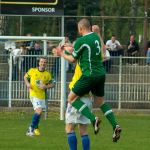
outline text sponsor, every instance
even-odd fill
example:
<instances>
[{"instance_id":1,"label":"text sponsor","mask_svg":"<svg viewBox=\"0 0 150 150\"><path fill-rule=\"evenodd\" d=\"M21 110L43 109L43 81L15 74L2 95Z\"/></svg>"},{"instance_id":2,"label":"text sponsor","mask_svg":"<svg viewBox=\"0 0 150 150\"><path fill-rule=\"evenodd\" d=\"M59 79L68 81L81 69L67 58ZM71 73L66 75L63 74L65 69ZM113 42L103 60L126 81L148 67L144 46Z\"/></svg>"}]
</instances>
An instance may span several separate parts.
<instances>
[{"instance_id":1,"label":"text sponsor","mask_svg":"<svg viewBox=\"0 0 150 150\"><path fill-rule=\"evenodd\" d=\"M55 13L55 8L45 7L47 8L39 7L32 7L32 12L44 12Z\"/></svg>"}]
</instances>

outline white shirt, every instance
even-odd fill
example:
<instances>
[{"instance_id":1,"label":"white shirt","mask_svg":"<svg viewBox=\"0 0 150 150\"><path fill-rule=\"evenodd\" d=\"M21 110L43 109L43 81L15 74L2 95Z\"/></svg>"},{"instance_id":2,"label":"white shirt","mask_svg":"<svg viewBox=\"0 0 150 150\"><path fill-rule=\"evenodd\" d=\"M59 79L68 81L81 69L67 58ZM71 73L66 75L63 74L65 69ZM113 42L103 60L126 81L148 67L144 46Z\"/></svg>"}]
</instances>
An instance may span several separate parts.
<instances>
[{"instance_id":1,"label":"white shirt","mask_svg":"<svg viewBox=\"0 0 150 150\"><path fill-rule=\"evenodd\" d=\"M13 60L15 65L17 62L17 58L20 58L19 61L21 61L21 58L22 57L18 57L22 54L22 49L13 49L12 48L11 53L13 56Z\"/></svg>"},{"instance_id":2,"label":"white shirt","mask_svg":"<svg viewBox=\"0 0 150 150\"><path fill-rule=\"evenodd\" d=\"M104 54L103 52L104 56L104 60L103 61L109 60L110 58L110 54L108 50L106 50Z\"/></svg>"},{"instance_id":3,"label":"white shirt","mask_svg":"<svg viewBox=\"0 0 150 150\"><path fill-rule=\"evenodd\" d=\"M112 42L112 40L108 40L106 43L106 47L107 45L109 47L111 51L117 51L117 47L118 45L121 46L119 41L117 40L114 41L116 42Z\"/></svg>"},{"instance_id":4,"label":"white shirt","mask_svg":"<svg viewBox=\"0 0 150 150\"><path fill-rule=\"evenodd\" d=\"M16 45L15 42L11 41L7 41L6 43L5 41L5 49L8 50L12 49L16 49Z\"/></svg>"}]
</instances>

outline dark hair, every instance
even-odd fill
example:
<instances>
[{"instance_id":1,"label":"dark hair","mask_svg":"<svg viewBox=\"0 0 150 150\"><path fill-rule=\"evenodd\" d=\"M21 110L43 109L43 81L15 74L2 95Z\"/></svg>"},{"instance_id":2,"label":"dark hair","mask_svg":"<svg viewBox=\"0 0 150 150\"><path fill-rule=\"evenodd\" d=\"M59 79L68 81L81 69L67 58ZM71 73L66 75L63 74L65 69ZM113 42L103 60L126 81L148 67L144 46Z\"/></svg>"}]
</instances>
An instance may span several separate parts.
<instances>
[{"instance_id":1,"label":"dark hair","mask_svg":"<svg viewBox=\"0 0 150 150\"><path fill-rule=\"evenodd\" d=\"M36 59L40 60L41 59L46 59L47 61L47 57L45 56L40 56Z\"/></svg>"},{"instance_id":2,"label":"dark hair","mask_svg":"<svg viewBox=\"0 0 150 150\"><path fill-rule=\"evenodd\" d=\"M45 56L41 56L37 57L37 63L36 61L37 65L38 67L39 65L40 59L46 59L47 61L47 57Z\"/></svg>"},{"instance_id":3,"label":"dark hair","mask_svg":"<svg viewBox=\"0 0 150 150\"><path fill-rule=\"evenodd\" d=\"M116 35L114 34L112 34L112 37L116 37Z\"/></svg>"}]
</instances>

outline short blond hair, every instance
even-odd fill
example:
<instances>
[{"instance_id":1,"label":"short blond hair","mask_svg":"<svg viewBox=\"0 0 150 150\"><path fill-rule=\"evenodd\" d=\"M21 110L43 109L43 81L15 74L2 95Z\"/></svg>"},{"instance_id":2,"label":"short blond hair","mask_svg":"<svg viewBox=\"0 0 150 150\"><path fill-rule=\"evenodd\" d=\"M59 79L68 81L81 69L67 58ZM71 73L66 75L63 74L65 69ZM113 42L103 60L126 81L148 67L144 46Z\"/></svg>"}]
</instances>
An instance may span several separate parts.
<instances>
[{"instance_id":1,"label":"short blond hair","mask_svg":"<svg viewBox=\"0 0 150 150\"><path fill-rule=\"evenodd\" d=\"M89 21L90 20L83 18L85 19L81 19L78 23L78 25L80 28L91 29L91 25Z\"/></svg>"}]
</instances>

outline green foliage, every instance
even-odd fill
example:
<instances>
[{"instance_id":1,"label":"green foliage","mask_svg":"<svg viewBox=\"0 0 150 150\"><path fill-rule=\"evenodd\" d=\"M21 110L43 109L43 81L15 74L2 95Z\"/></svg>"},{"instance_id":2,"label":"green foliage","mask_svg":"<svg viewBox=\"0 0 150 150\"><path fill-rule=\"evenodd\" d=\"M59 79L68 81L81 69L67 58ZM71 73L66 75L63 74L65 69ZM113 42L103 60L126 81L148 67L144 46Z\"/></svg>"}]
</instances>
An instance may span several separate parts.
<instances>
[{"instance_id":1,"label":"green foliage","mask_svg":"<svg viewBox=\"0 0 150 150\"><path fill-rule=\"evenodd\" d=\"M91 15L92 16L101 14L99 12L100 1L98 0L77 0L71 1L71 2L70 4L70 0L65 0L64 3L65 8L64 11L65 15L73 15L84 16L89 15L89 16Z\"/></svg>"},{"instance_id":2,"label":"green foliage","mask_svg":"<svg viewBox=\"0 0 150 150\"><path fill-rule=\"evenodd\" d=\"M60 18L48 17L33 17L29 16L31 17L23 17L23 28L24 26L23 31L24 35L28 34L26 33L31 33L36 36L40 36L44 34L42 33L46 33L49 36L60 36L60 32L61 33L59 26L60 28L60 21L59 23Z\"/></svg>"},{"instance_id":3,"label":"green foliage","mask_svg":"<svg viewBox=\"0 0 150 150\"><path fill-rule=\"evenodd\" d=\"M17 17L7 17L6 21L7 19L7 21L5 29L5 35L11 35L9 36L18 35L19 36L20 35L20 31L15 29L20 29L20 17L19 16Z\"/></svg>"},{"instance_id":4,"label":"green foliage","mask_svg":"<svg viewBox=\"0 0 150 150\"><path fill-rule=\"evenodd\" d=\"M75 40L77 36L77 28L76 24L77 22L80 18L80 16L89 16L90 19L92 23L100 25L103 29L102 33L104 38L105 38L105 41L109 39L110 39L111 35L114 34L116 35L121 44L125 45L129 39L130 34L135 34L135 37L138 38L139 34L143 35L143 27L144 21L143 19L125 18L120 18L123 17L142 17L145 15L144 12L144 1L142 0L137 0L139 1L133 0L110 0L112 1L106 0L74 0L72 1L68 0L64 0L64 15L67 16L78 16L76 17L69 17L71 18L66 17L65 20L65 31L64 36L69 35L71 41ZM36 36L43 35L43 33L45 33L49 36L60 36L61 34L61 18L59 17L45 16L47 17L41 16L23 16L22 19L22 25L20 25L21 21L20 17L13 16L9 17L8 17L5 29L5 35L26 35L27 33L31 33ZM101 18L101 16L108 16L108 18ZM150 13L150 9L148 9L148 16ZM90 16L98 16L96 17L98 18L93 18ZM147 2L150 3L150 1Z\"/></svg>"}]
</instances>

